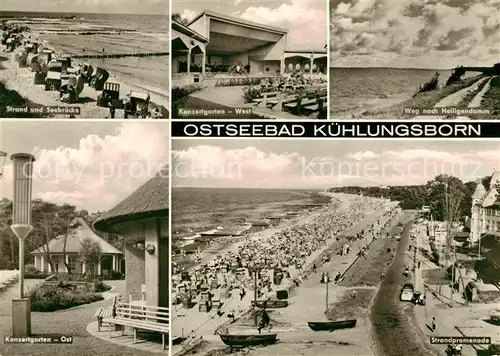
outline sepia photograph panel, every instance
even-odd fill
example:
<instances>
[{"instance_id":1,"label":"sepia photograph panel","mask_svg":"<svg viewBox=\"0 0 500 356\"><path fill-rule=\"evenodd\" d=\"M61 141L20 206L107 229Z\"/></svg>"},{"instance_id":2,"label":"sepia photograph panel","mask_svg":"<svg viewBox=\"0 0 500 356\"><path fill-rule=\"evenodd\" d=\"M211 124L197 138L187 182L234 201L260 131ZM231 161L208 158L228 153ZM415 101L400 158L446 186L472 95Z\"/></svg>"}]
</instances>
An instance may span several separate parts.
<instances>
[{"instance_id":1,"label":"sepia photograph panel","mask_svg":"<svg viewBox=\"0 0 500 356\"><path fill-rule=\"evenodd\" d=\"M448 349L458 348L462 342L437 344L431 337L476 337L477 345L462 344L463 355L476 356L494 348L486 343L499 344L497 307L500 300L498 267L500 243L500 141L375 141L361 141L293 140L267 140L173 139L172 144L172 354L215 355L238 351L247 355L360 355L367 356L411 354L417 356L441 355Z\"/></svg>"},{"instance_id":2,"label":"sepia photograph panel","mask_svg":"<svg viewBox=\"0 0 500 356\"><path fill-rule=\"evenodd\" d=\"M188 1L172 0L172 118L204 118L283 119L326 118L327 96L327 2L323 0L303 1L299 0L245 1Z\"/></svg>"},{"instance_id":3,"label":"sepia photograph panel","mask_svg":"<svg viewBox=\"0 0 500 356\"><path fill-rule=\"evenodd\" d=\"M330 0L330 118L338 119L500 119L500 3L495 0L471 1L467 0L397 1L371 0Z\"/></svg>"},{"instance_id":4,"label":"sepia photograph panel","mask_svg":"<svg viewBox=\"0 0 500 356\"><path fill-rule=\"evenodd\" d=\"M1 13L0 78L1 99L0 104L0 117L37 118L87 118L92 119L115 118L169 118L170 75L169 66L169 0L122 1L118 0L86 0L78 1L66 0L56 1L50 0L32 1L3 0Z\"/></svg>"},{"instance_id":5,"label":"sepia photograph panel","mask_svg":"<svg viewBox=\"0 0 500 356\"><path fill-rule=\"evenodd\" d=\"M0 279L0 310L2 314L0 325L0 354L22 356L42 355L47 356L121 355L138 356L168 355L169 349L170 256L169 249L169 127L166 121L133 122L101 121L60 122L3 120L0 124Z\"/></svg>"}]
</instances>

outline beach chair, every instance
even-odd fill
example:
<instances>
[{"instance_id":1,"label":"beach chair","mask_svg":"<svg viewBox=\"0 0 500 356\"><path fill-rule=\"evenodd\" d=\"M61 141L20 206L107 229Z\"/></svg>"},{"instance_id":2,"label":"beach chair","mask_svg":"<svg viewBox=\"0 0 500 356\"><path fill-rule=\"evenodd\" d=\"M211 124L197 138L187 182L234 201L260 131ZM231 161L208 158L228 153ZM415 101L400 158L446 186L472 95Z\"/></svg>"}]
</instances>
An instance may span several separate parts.
<instances>
[{"instance_id":1,"label":"beach chair","mask_svg":"<svg viewBox=\"0 0 500 356\"><path fill-rule=\"evenodd\" d=\"M48 71L56 72L61 73L62 73L62 63L56 60L51 60L48 64Z\"/></svg>"},{"instance_id":2,"label":"beach chair","mask_svg":"<svg viewBox=\"0 0 500 356\"><path fill-rule=\"evenodd\" d=\"M83 65L81 69L81 73L83 74L87 81L89 85L90 85L93 78L93 74L94 70L92 66L88 63L83 63Z\"/></svg>"},{"instance_id":3,"label":"beach chair","mask_svg":"<svg viewBox=\"0 0 500 356\"><path fill-rule=\"evenodd\" d=\"M144 93L136 91L130 91L130 99L129 103L125 107L125 119L130 117L135 118L140 117L144 117L148 114L149 110L149 104L150 98L149 94Z\"/></svg>"},{"instance_id":4,"label":"beach chair","mask_svg":"<svg viewBox=\"0 0 500 356\"><path fill-rule=\"evenodd\" d=\"M8 38L6 41L6 43L7 51L10 52L14 51L15 47L15 43L13 38Z\"/></svg>"},{"instance_id":5,"label":"beach chair","mask_svg":"<svg viewBox=\"0 0 500 356\"><path fill-rule=\"evenodd\" d=\"M48 91L59 91L61 86L61 73L59 72L49 71L45 79L45 90Z\"/></svg>"},{"instance_id":6,"label":"beach chair","mask_svg":"<svg viewBox=\"0 0 500 356\"><path fill-rule=\"evenodd\" d=\"M39 61L42 62L42 61L48 64L49 63L51 62L52 58L52 51L47 49L44 49L39 55Z\"/></svg>"},{"instance_id":7,"label":"beach chair","mask_svg":"<svg viewBox=\"0 0 500 356\"><path fill-rule=\"evenodd\" d=\"M77 78L77 81L75 89L76 100L78 100L80 93L83 91L86 79L85 78L81 73Z\"/></svg>"},{"instance_id":8,"label":"beach chair","mask_svg":"<svg viewBox=\"0 0 500 356\"><path fill-rule=\"evenodd\" d=\"M66 83L64 83L65 79L62 79L62 84L60 90L60 99L62 102L69 103L73 103L77 101L76 92L77 81L77 77L75 76L70 76L66 79ZM61 74L61 78L65 77Z\"/></svg>"},{"instance_id":9,"label":"beach chair","mask_svg":"<svg viewBox=\"0 0 500 356\"><path fill-rule=\"evenodd\" d=\"M67 66L67 68L70 68L72 65L72 60L70 55L68 54L63 54L59 57L62 59L66 62Z\"/></svg>"},{"instance_id":10,"label":"beach chair","mask_svg":"<svg viewBox=\"0 0 500 356\"><path fill-rule=\"evenodd\" d=\"M18 67L20 68L24 68L27 67L27 63L28 53L25 49L22 49L20 52L16 53L15 58L18 63Z\"/></svg>"},{"instance_id":11,"label":"beach chair","mask_svg":"<svg viewBox=\"0 0 500 356\"><path fill-rule=\"evenodd\" d=\"M39 62L39 58L37 54L35 54L31 53L30 55L29 53L27 60L27 64L30 68L32 72L37 72L41 70L41 67Z\"/></svg>"},{"instance_id":12,"label":"beach chair","mask_svg":"<svg viewBox=\"0 0 500 356\"><path fill-rule=\"evenodd\" d=\"M97 106L104 107L108 107L112 106L117 107L113 104L118 104L118 102L122 103L119 99L120 84L108 82L109 83L105 83L101 94L97 98Z\"/></svg>"},{"instance_id":13,"label":"beach chair","mask_svg":"<svg viewBox=\"0 0 500 356\"><path fill-rule=\"evenodd\" d=\"M56 62L60 63L61 71L61 73L67 73L68 65L68 64L65 58L59 57L57 59L56 57Z\"/></svg>"},{"instance_id":14,"label":"beach chair","mask_svg":"<svg viewBox=\"0 0 500 356\"><path fill-rule=\"evenodd\" d=\"M94 89L99 91L104 89L104 84L107 80L109 77L109 73L105 70L97 66L95 74L92 80L91 85Z\"/></svg>"},{"instance_id":15,"label":"beach chair","mask_svg":"<svg viewBox=\"0 0 500 356\"><path fill-rule=\"evenodd\" d=\"M45 84L45 80L47 75L47 72L43 71L39 71L35 73L34 78L34 84L37 85L41 85Z\"/></svg>"}]
</instances>

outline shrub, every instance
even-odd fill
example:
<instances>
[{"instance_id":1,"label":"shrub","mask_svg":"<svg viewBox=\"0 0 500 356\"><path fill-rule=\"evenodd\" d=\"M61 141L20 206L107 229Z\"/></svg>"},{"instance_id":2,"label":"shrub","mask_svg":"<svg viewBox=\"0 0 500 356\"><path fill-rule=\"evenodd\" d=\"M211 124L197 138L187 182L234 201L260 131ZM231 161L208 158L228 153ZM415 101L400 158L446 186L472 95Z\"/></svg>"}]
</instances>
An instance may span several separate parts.
<instances>
[{"instance_id":1,"label":"shrub","mask_svg":"<svg viewBox=\"0 0 500 356\"><path fill-rule=\"evenodd\" d=\"M98 293L104 292L108 291L112 289L112 287L100 281L95 283L94 291Z\"/></svg>"},{"instance_id":2,"label":"shrub","mask_svg":"<svg viewBox=\"0 0 500 356\"><path fill-rule=\"evenodd\" d=\"M202 85L198 84L190 84L192 85L188 85L180 87L174 87L173 86L171 96L172 94L172 102L174 102L183 98L195 92L200 91L203 87Z\"/></svg>"},{"instance_id":3,"label":"shrub","mask_svg":"<svg viewBox=\"0 0 500 356\"><path fill-rule=\"evenodd\" d=\"M124 274L119 271L116 271L114 270L109 272L104 276L106 281L107 280L120 280L124 279Z\"/></svg>"},{"instance_id":4,"label":"shrub","mask_svg":"<svg viewBox=\"0 0 500 356\"><path fill-rule=\"evenodd\" d=\"M48 277L49 275L48 273L44 273L38 270L34 265L30 264L29 264L25 266L25 270L24 277L26 279L44 279Z\"/></svg>"},{"instance_id":5,"label":"shrub","mask_svg":"<svg viewBox=\"0 0 500 356\"><path fill-rule=\"evenodd\" d=\"M462 66L458 66L460 67L455 68L447 81L446 86L450 86L449 85L455 84L461 81L463 76L466 74L466 69Z\"/></svg>"},{"instance_id":6,"label":"shrub","mask_svg":"<svg viewBox=\"0 0 500 356\"><path fill-rule=\"evenodd\" d=\"M431 91L433 91L439 88L439 77L440 73L438 72L436 72L434 76L423 85L425 86L420 86L416 94Z\"/></svg>"},{"instance_id":7,"label":"shrub","mask_svg":"<svg viewBox=\"0 0 500 356\"><path fill-rule=\"evenodd\" d=\"M260 86L250 86L243 89L244 94L243 95L245 103L251 103L253 100L254 99L261 97L262 93L262 88L261 90Z\"/></svg>"},{"instance_id":8,"label":"shrub","mask_svg":"<svg viewBox=\"0 0 500 356\"><path fill-rule=\"evenodd\" d=\"M44 285L35 288L29 292L29 296L31 304L31 311L48 312L66 309L77 306L94 302L105 299L99 293L89 293L74 291L58 286L42 286Z\"/></svg>"}]
</instances>

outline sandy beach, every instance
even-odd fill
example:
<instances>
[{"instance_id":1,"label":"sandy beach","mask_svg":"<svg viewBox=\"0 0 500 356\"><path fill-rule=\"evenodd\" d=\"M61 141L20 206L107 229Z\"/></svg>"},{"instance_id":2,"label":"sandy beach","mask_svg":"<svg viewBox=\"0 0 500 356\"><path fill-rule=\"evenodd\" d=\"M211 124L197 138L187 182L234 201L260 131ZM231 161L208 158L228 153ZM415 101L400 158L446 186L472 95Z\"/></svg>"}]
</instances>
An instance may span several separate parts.
<instances>
[{"instance_id":1,"label":"sandy beach","mask_svg":"<svg viewBox=\"0 0 500 356\"><path fill-rule=\"evenodd\" d=\"M246 241L265 241L272 237L275 234L294 225L305 224L311 221L320 213L330 209L343 209L349 204L348 201L337 195L325 193L331 197L331 203L313 212L308 212L302 213L295 218L285 220L276 225L265 228L263 230L240 236L229 238L220 238L215 240L211 243L207 243L207 246L199 254L201 260L201 264L205 264L212 260L217 254L224 254L237 251ZM191 266L187 271L191 271L195 268ZM173 261L177 260L174 256ZM195 257L187 257L193 259Z\"/></svg>"},{"instance_id":2,"label":"sandy beach","mask_svg":"<svg viewBox=\"0 0 500 356\"><path fill-rule=\"evenodd\" d=\"M111 118L109 108L97 106L97 97L102 91L98 91L86 84L75 103L69 104L60 101L58 91L45 91L43 85L34 85L34 74L29 66L25 68L20 68L15 58L21 47L16 48L12 53L3 44L0 48L0 80L7 91L13 91L5 96L3 111L7 117L24 117L23 113L10 112L8 106L19 106L19 102L12 102L8 97L19 96L24 98L26 106L34 107L47 106L80 107L80 115L74 115L78 118ZM149 65L148 59L128 57L124 58L102 60L89 58L72 58L71 67L78 69L85 63L89 63L95 68L100 67L105 69L110 73L106 83L115 83L120 85L120 99L124 98L132 91L144 93L150 96L149 112L154 112L153 118L168 118L169 96L168 75L163 80L159 78L160 72L155 76L155 71L147 67L141 72L141 65ZM42 48L52 50L55 57L64 53L74 57L89 56L94 53L84 47L89 45L89 40L97 41L98 32L95 36L72 34L58 36L58 33L50 34L32 31L22 33L23 38L32 43L39 43L39 53ZM141 37L133 32L125 37L116 35L102 35L106 42L96 42L95 46L99 45L99 51L107 50L106 54L122 53L134 55L134 53L157 53L161 49L168 53L167 48L159 48L158 41L150 40L156 47L143 41L146 48L132 48L120 39L126 38L131 43L141 43ZM37 116L61 118L68 118L71 114L65 113L51 113ZM125 111L117 108L114 118L124 118ZM165 67L168 68L168 56L160 56L156 61L165 61ZM151 77L155 80L142 79ZM142 37L150 38L144 34ZM52 39L53 43L46 40Z\"/></svg>"},{"instance_id":3,"label":"sandy beach","mask_svg":"<svg viewBox=\"0 0 500 356\"><path fill-rule=\"evenodd\" d=\"M364 355L371 342L358 340L351 348L339 347L342 343L342 337L339 341L325 340L325 334L312 332L308 329L306 321L313 317L321 321L326 319L324 312L324 286L318 282L322 273L339 273L357 260L356 253L339 256L339 251L346 242L346 236L364 232L365 239L356 238L349 243L354 253L360 250L382 230L374 228L374 224L385 224L383 216L387 217L388 202L383 203L378 199L364 198L364 203L346 195L336 195L335 204L298 219L288 225L251 235L245 242L256 241L263 247L272 242L274 235L294 226L304 226L304 229L331 209L339 214L359 209L364 212L353 226L345 226L340 233L334 233L315 249L302 259L301 268L291 267L287 268L290 274L281 285L272 287L273 292L279 289L289 290L290 305L286 308L270 312L274 332L279 332L279 343L266 348L251 349L252 355L291 354L323 355L325 351L346 352L345 355ZM254 297L253 292L246 294L243 298L235 297L225 300L222 309L227 313L233 311L238 315L236 323L229 324L225 316L219 317L213 311L208 313L199 312L197 308L187 309L177 305L173 314L173 337L186 337L190 330L194 330L193 337L189 338L180 345L174 346L173 354L189 354L188 349L197 343L192 352L205 354L211 350L219 349L223 346L218 335L214 335L214 331L221 330L222 325L233 333L240 333L254 330L252 312L247 309ZM341 298L350 288L333 286L329 300L330 304ZM235 253L242 248L243 242L226 247L224 251ZM364 321L359 325L363 328L370 328ZM215 256L213 255L204 255L204 261ZM329 262L325 262L325 258L336 255ZM347 335L348 331L340 331L338 335ZM311 341L318 342L317 346L309 345ZM355 329L350 333L360 334L359 330ZM312 276L314 266L318 269ZM327 339L331 339L331 334L327 333ZM392 209L398 203L392 203ZM200 335L204 341L200 343ZM297 284L297 279L303 281Z\"/></svg>"}]
</instances>

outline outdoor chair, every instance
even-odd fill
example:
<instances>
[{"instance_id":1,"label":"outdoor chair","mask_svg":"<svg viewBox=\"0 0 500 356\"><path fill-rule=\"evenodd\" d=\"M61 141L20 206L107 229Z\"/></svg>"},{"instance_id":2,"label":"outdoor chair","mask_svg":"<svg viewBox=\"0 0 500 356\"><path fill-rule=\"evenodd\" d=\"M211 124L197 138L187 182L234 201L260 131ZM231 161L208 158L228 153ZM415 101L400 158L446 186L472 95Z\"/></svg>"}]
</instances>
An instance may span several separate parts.
<instances>
[{"instance_id":1,"label":"outdoor chair","mask_svg":"<svg viewBox=\"0 0 500 356\"><path fill-rule=\"evenodd\" d=\"M62 73L62 63L59 61L55 60L51 60L48 64L48 71L57 72Z\"/></svg>"},{"instance_id":2,"label":"outdoor chair","mask_svg":"<svg viewBox=\"0 0 500 356\"><path fill-rule=\"evenodd\" d=\"M147 117L149 110L149 104L150 98L149 94L144 93L136 91L131 91L129 96L130 98L128 105L125 106L125 118L128 118L130 116L137 118L138 117Z\"/></svg>"},{"instance_id":3,"label":"outdoor chair","mask_svg":"<svg viewBox=\"0 0 500 356\"><path fill-rule=\"evenodd\" d=\"M105 83L101 94L97 98L97 106L104 107L117 106L119 98L120 84L108 82L109 83ZM118 105L119 107L123 105Z\"/></svg>"},{"instance_id":4,"label":"outdoor chair","mask_svg":"<svg viewBox=\"0 0 500 356\"><path fill-rule=\"evenodd\" d=\"M94 76L92 80L91 85L95 90L99 91L103 90L105 82L106 82L109 77L109 73L104 69L98 67Z\"/></svg>"},{"instance_id":5,"label":"outdoor chair","mask_svg":"<svg viewBox=\"0 0 500 356\"><path fill-rule=\"evenodd\" d=\"M59 91L61 86L61 81L62 81L60 72L50 71L49 70L45 79L45 90L48 91Z\"/></svg>"}]
</instances>

